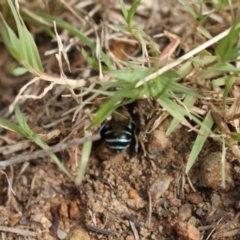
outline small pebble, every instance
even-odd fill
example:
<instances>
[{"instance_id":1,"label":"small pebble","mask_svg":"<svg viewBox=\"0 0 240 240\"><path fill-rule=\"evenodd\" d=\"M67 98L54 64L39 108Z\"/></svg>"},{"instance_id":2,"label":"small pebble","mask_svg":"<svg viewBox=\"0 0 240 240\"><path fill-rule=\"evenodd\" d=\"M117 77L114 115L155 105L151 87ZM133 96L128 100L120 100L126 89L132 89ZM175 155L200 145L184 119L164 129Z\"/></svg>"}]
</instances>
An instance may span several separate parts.
<instances>
[{"instance_id":1,"label":"small pebble","mask_svg":"<svg viewBox=\"0 0 240 240\"><path fill-rule=\"evenodd\" d=\"M178 212L179 218L179 220L183 222L189 219L192 215L192 205L190 204L183 204L179 209L179 214Z\"/></svg>"},{"instance_id":2,"label":"small pebble","mask_svg":"<svg viewBox=\"0 0 240 240\"><path fill-rule=\"evenodd\" d=\"M216 190L223 188L221 185L222 179L222 167L221 163L222 153L220 152L214 152L212 153L211 153L206 157L202 163L201 168L199 180L199 184L200 186L210 188ZM225 189L226 191L230 189L233 185L233 181L231 171L231 167L230 163L226 162L225 167L225 174L226 182L225 180L226 185Z\"/></svg>"},{"instance_id":3,"label":"small pebble","mask_svg":"<svg viewBox=\"0 0 240 240\"><path fill-rule=\"evenodd\" d=\"M158 178L154 181L150 187L149 191L152 197L153 202L154 202L158 201L160 197L162 197L169 187L170 184L173 179L173 178L167 175L163 176L160 176L162 177Z\"/></svg>"},{"instance_id":4,"label":"small pebble","mask_svg":"<svg viewBox=\"0 0 240 240\"><path fill-rule=\"evenodd\" d=\"M179 237L180 240L200 240L200 233L198 229L192 225L182 222L177 222L174 227L176 232Z\"/></svg>"},{"instance_id":5,"label":"small pebble","mask_svg":"<svg viewBox=\"0 0 240 240\"><path fill-rule=\"evenodd\" d=\"M194 204L198 204L204 201L203 200L203 199L200 192L194 192L190 193L186 196L187 200L188 200L192 203Z\"/></svg>"},{"instance_id":6,"label":"small pebble","mask_svg":"<svg viewBox=\"0 0 240 240\"><path fill-rule=\"evenodd\" d=\"M74 227L68 234L66 240L90 240L90 237L87 231L83 228L79 226L78 227Z\"/></svg>"}]
</instances>

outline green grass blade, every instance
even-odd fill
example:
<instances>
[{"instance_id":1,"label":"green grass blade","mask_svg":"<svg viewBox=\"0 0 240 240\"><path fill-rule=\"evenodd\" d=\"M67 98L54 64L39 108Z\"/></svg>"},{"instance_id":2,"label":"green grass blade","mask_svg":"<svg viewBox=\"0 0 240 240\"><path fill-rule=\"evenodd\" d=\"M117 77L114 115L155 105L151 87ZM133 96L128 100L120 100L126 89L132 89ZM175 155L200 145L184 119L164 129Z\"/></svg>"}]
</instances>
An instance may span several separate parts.
<instances>
[{"instance_id":1,"label":"green grass blade","mask_svg":"<svg viewBox=\"0 0 240 240\"><path fill-rule=\"evenodd\" d=\"M117 70L109 71L108 74L113 77L119 79L117 80L122 80L126 82L134 82L147 76L154 71L154 68L143 68L139 67L135 69L131 69Z\"/></svg>"},{"instance_id":2,"label":"green grass blade","mask_svg":"<svg viewBox=\"0 0 240 240\"><path fill-rule=\"evenodd\" d=\"M184 0L178 0L178 2L182 4L182 5L186 10L187 12L191 14L194 19L197 20L199 18L198 14L196 14L192 7Z\"/></svg>"},{"instance_id":3,"label":"green grass blade","mask_svg":"<svg viewBox=\"0 0 240 240\"><path fill-rule=\"evenodd\" d=\"M223 100L223 109L226 109L226 101L228 94L236 80L236 77L232 76L227 79L226 80L226 84L224 89Z\"/></svg>"},{"instance_id":4,"label":"green grass blade","mask_svg":"<svg viewBox=\"0 0 240 240\"><path fill-rule=\"evenodd\" d=\"M233 49L235 44L239 37L240 27L240 18L238 18L233 25L229 33L226 37L221 40L215 49L215 54L220 56L222 62L224 62L228 60L233 59L235 54L232 50Z\"/></svg>"},{"instance_id":5,"label":"green grass blade","mask_svg":"<svg viewBox=\"0 0 240 240\"><path fill-rule=\"evenodd\" d=\"M83 56L89 65L93 67L93 68L97 68L98 67L98 63L95 58L92 57L88 55L86 51L84 51L86 50L82 48L81 51L83 55Z\"/></svg>"},{"instance_id":6,"label":"green grass blade","mask_svg":"<svg viewBox=\"0 0 240 240\"><path fill-rule=\"evenodd\" d=\"M235 140L239 142L240 142L240 133L234 132L229 133L229 135Z\"/></svg>"},{"instance_id":7,"label":"green grass blade","mask_svg":"<svg viewBox=\"0 0 240 240\"><path fill-rule=\"evenodd\" d=\"M75 181L75 182L78 186L81 182L84 176L86 169L90 154L91 153L92 143L90 140L89 142L85 142L82 149L81 156L81 160L79 166L78 175ZM89 136L89 134L86 130L85 133L85 137Z\"/></svg>"},{"instance_id":8,"label":"green grass blade","mask_svg":"<svg viewBox=\"0 0 240 240\"><path fill-rule=\"evenodd\" d=\"M8 0L8 2L15 20L17 26L19 37L20 43L21 41L21 47L19 48L19 52L23 55L21 55L26 62L26 64L30 67L32 67L37 70L43 72L43 69L39 53L38 52L35 42L32 36L26 27L24 23L25 22L21 22L19 17L13 4L12 0Z\"/></svg>"},{"instance_id":9,"label":"green grass blade","mask_svg":"<svg viewBox=\"0 0 240 240\"><path fill-rule=\"evenodd\" d=\"M131 6L131 7L128 12L127 21L128 25L131 26L132 19L136 11L138 6L141 1L139 0L135 0Z\"/></svg>"},{"instance_id":10,"label":"green grass blade","mask_svg":"<svg viewBox=\"0 0 240 240\"><path fill-rule=\"evenodd\" d=\"M211 112L209 111L206 116L202 123L202 125L200 129L200 131L204 133L204 135L198 135L195 141L190 154L186 167L186 174L187 174L193 165L198 155L202 149L205 142L209 135L211 131L211 129L214 123L213 119L211 115ZM209 130L207 131L206 132L206 127Z\"/></svg>"},{"instance_id":11,"label":"green grass blade","mask_svg":"<svg viewBox=\"0 0 240 240\"><path fill-rule=\"evenodd\" d=\"M4 119L0 118L0 127L1 125L5 127L6 127L11 130L25 137L27 137L24 130L23 131L22 127L19 126L8 121Z\"/></svg>"},{"instance_id":12,"label":"green grass blade","mask_svg":"<svg viewBox=\"0 0 240 240\"><path fill-rule=\"evenodd\" d=\"M24 130L25 134L27 137L31 137L32 133L32 132L26 121L21 112L18 105L16 105L14 111L15 109L15 115L21 128Z\"/></svg>"},{"instance_id":13,"label":"green grass blade","mask_svg":"<svg viewBox=\"0 0 240 240\"><path fill-rule=\"evenodd\" d=\"M1 20L3 21L3 25L1 27L1 34L3 41L7 48L9 52L17 61L21 63L22 59L19 53L19 47L21 47L21 44L15 33L13 31L7 24L4 19L1 13L0 14ZM10 40L11 38L11 42Z\"/></svg>"},{"instance_id":14,"label":"green grass blade","mask_svg":"<svg viewBox=\"0 0 240 240\"><path fill-rule=\"evenodd\" d=\"M49 146L35 133L33 133L32 136L32 140L48 154L49 156L58 167L61 170L72 180L73 180L73 177L60 161L55 154L50 152L49 150Z\"/></svg>"},{"instance_id":15,"label":"green grass blade","mask_svg":"<svg viewBox=\"0 0 240 240\"><path fill-rule=\"evenodd\" d=\"M192 107L197 99L196 97L189 95L187 95L183 102L183 103L189 110ZM171 123L168 128L166 132L166 134L167 136L171 134L176 128L180 122L178 119L174 118L171 122Z\"/></svg>"},{"instance_id":16,"label":"green grass blade","mask_svg":"<svg viewBox=\"0 0 240 240\"><path fill-rule=\"evenodd\" d=\"M43 69L39 53L38 52L36 45L32 36L28 30L25 25L21 20L13 4L13 1L9 0L8 1L8 2L16 24L17 26L18 33L19 39L17 36L11 29L7 24L2 15L1 14L1 19L3 22L3 24L1 28L1 34L3 38L3 40L9 51L15 59L27 69L31 72L41 71L42 73Z\"/></svg>"},{"instance_id":17,"label":"green grass blade","mask_svg":"<svg viewBox=\"0 0 240 240\"><path fill-rule=\"evenodd\" d=\"M165 108L168 113L176 119L181 122L186 122L186 120L184 116L186 113L186 111L180 106L174 102L169 98L163 95L158 100L158 101L161 105L164 109Z\"/></svg>"},{"instance_id":18,"label":"green grass blade","mask_svg":"<svg viewBox=\"0 0 240 240\"><path fill-rule=\"evenodd\" d=\"M126 8L123 0L120 0L120 2L122 13L127 23L128 13L128 12Z\"/></svg>"},{"instance_id":19,"label":"green grass blade","mask_svg":"<svg viewBox=\"0 0 240 240\"><path fill-rule=\"evenodd\" d=\"M2 125L18 133L24 137L31 139L40 147L44 150L55 163L69 178L73 180L73 178L72 176L67 170L54 153L51 153L49 150L49 146L40 138L38 134L34 133L30 128L23 116L18 106L16 104L15 109L15 114L20 126L19 126L8 121L0 118L0 125Z\"/></svg>"},{"instance_id":20,"label":"green grass blade","mask_svg":"<svg viewBox=\"0 0 240 240\"><path fill-rule=\"evenodd\" d=\"M120 106L121 106L121 103L120 103L122 99L128 99L123 103L125 104L129 104L129 103L134 101L140 97L142 93L139 89L134 89L135 83L129 83L126 87L117 91L112 98L111 98L104 103L97 112L92 121L89 127L89 129L90 129L95 126L100 124L116 109Z\"/></svg>"},{"instance_id":21,"label":"green grass blade","mask_svg":"<svg viewBox=\"0 0 240 240\"><path fill-rule=\"evenodd\" d=\"M62 164L54 153L49 152L49 147L37 134L32 131L24 118L18 106L16 104L15 109L15 114L21 127L27 137L33 140L37 145L43 149L61 170L71 179L72 179L72 177L71 175Z\"/></svg>"},{"instance_id":22,"label":"green grass blade","mask_svg":"<svg viewBox=\"0 0 240 240\"><path fill-rule=\"evenodd\" d=\"M28 72L28 70L27 69L22 67L18 67L11 65L9 69L10 73L14 75L15 76L20 76Z\"/></svg>"},{"instance_id":23,"label":"green grass blade","mask_svg":"<svg viewBox=\"0 0 240 240\"><path fill-rule=\"evenodd\" d=\"M21 13L21 15L25 22L28 22L35 25L36 26L40 29L41 29L47 33L47 34L53 38L55 38L56 37L54 31L52 31L52 30L47 24L47 23L45 24L39 21L35 18L28 14L28 12L24 12L24 9Z\"/></svg>"}]
</instances>

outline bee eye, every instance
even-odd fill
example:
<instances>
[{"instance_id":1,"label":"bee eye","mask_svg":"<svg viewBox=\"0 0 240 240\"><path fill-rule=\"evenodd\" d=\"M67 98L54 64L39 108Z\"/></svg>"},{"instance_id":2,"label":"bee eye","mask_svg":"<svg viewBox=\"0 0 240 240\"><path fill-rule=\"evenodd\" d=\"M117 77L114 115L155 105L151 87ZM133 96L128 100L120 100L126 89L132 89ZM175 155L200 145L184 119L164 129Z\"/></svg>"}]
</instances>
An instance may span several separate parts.
<instances>
[{"instance_id":1,"label":"bee eye","mask_svg":"<svg viewBox=\"0 0 240 240\"><path fill-rule=\"evenodd\" d=\"M117 125L119 124L114 125L114 130L108 121L101 129L100 132L102 137L106 142L109 147L117 152L120 152L125 149L129 147L133 144L135 144L135 151L137 151L138 146L138 142L136 136L135 130L136 130L135 124L131 123L130 123L126 126L122 124Z\"/></svg>"}]
</instances>

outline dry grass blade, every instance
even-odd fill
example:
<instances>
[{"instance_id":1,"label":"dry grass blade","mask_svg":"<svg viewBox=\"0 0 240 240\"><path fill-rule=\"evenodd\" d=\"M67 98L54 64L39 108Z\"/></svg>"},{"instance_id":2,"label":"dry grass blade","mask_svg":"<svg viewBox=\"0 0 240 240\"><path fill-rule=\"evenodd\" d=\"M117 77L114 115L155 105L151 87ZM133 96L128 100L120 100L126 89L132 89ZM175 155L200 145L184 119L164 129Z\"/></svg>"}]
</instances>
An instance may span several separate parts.
<instances>
[{"instance_id":1,"label":"dry grass blade","mask_svg":"<svg viewBox=\"0 0 240 240\"><path fill-rule=\"evenodd\" d=\"M37 235L37 233L27 230L21 229L15 228L17 227L12 227L0 226L0 231L4 232L13 233L26 237L36 237Z\"/></svg>"},{"instance_id":2,"label":"dry grass blade","mask_svg":"<svg viewBox=\"0 0 240 240\"><path fill-rule=\"evenodd\" d=\"M231 105L230 109L228 109L226 113L225 118L227 121L231 121L235 119L239 119L240 117L240 96L238 97L233 101L235 102Z\"/></svg>"},{"instance_id":3,"label":"dry grass blade","mask_svg":"<svg viewBox=\"0 0 240 240\"><path fill-rule=\"evenodd\" d=\"M144 83L152 80L164 73L173 68L177 66L183 62L189 59L198 53L222 39L230 33L231 27L223 32L209 40L188 53L184 55L178 59L167 65L163 67L157 71L151 74L145 78L141 81L136 84L136 87L138 87L144 84Z\"/></svg>"}]
</instances>

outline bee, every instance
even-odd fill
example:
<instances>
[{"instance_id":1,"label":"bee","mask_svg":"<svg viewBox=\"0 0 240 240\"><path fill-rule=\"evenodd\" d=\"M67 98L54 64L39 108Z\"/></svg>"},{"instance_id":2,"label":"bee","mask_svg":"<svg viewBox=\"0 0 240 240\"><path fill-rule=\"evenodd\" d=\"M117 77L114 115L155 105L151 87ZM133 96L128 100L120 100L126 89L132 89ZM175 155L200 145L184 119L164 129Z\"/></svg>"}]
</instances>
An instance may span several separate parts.
<instances>
[{"instance_id":1,"label":"bee","mask_svg":"<svg viewBox=\"0 0 240 240\"><path fill-rule=\"evenodd\" d=\"M130 113L126 110L128 109L121 107L123 108L118 109L114 112L113 112L111 120L105 122L100 129L100 134L107 144L109 148L117 152L120 152L129 147L134 147L134 150L136 154L138 150L138 140L136 132L137 128L135 123L133 122Z\"/></svg>"}]
</instances>

